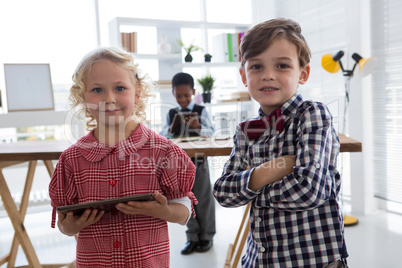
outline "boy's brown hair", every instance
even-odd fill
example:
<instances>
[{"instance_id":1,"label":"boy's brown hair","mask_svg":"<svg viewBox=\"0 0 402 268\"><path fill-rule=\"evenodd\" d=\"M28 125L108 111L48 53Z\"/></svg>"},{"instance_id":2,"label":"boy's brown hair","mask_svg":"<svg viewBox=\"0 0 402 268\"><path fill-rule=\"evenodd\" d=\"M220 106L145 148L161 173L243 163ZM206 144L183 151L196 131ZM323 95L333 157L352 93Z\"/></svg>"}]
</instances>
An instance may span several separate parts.
<instances>
[{"instance_id":1,"label":"boy's brown hair","mask_svg":"<svg viewBox=\"0 0 402 268\"><path fill-rule=\"evenodd\" d=\"M275 40L279 37L283 37L288 41L296 45L297 49L300 67L303 68L308 65L310 61L311 53L306 41L301 33L301 28L298 23L290 19L280 18L276 18L258 24L249 29L242 38L240 46L241 66L243 68L247 60L258 55L267 49L272 43Z\"/></svg>"}]
</instances>

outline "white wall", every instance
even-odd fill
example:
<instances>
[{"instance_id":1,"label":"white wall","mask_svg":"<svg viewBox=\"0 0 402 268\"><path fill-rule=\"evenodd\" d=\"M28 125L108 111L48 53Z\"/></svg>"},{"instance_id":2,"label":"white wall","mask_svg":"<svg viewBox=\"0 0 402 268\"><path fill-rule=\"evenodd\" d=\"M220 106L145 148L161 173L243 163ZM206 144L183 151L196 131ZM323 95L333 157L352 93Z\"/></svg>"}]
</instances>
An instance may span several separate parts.
<instances>
[{"instance_id":1,"label":"white wall","mask_svg":"<svg viewBox=\"0 0 402 268\"><path fill-rule=\"evenodd\" d=\"M371 90L371 85L369 77L364 78L360 78L356 70L354 76L351 81L351 86L348 125L348 135L357 140L363 143L363 153L351 153L351 199L352 213L358 215L370 213L376 210L375 200L373 196L372 161L372 137ZM354 51L364 57L370 56L370 6L369 1L361 0L345 0L338 3L346 6L347 13L344 18L339 18L340 20L345 19L347 27L345 30L347 49L344 65L352 65L351 55ZM253 24L276 17L275 4L275 0L252 0ZM290 2L290 7L298 8L298 6L304 4L302 0L295 0ZM308 91L308 88L303 89Z\"/></svg>"}]
</instances>

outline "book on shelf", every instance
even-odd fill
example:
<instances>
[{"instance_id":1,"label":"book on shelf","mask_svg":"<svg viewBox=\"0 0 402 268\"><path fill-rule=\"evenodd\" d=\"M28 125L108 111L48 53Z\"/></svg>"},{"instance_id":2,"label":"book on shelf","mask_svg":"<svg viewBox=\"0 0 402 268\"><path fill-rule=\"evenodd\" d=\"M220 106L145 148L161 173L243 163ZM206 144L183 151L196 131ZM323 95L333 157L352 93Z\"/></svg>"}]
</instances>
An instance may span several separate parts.
<instances>
[{"instance_id":1,"label":"book on shelf","mask_svg":"<svg viewBox=\"0 0 402 268\"><path fill-rule=\"evenodd\" d=\"M245 32L240 32L238 33L224 33L217 35L212 38L213 46L213 56L215 62L240 62L240 55L239 50L241 39Z\"/></svg>"},{"instance_id":2,"label":"book on shelf","mask_svg":"<svg viewBox=\"0 0 402 268\"><path fill-rule=\"evenodd\" d=\"M121 34L122 48L129 52L136 53L137 53L137 32L121 32Z\"/></svg>"},{"instance_id":3,"label":"book on shelf","mask_svg":"<svg viewBox=\"0 0 402 268\"><path fill-rule=\"evenodd\" d=\"M229 62L228 40L226 33L222 33L222 34L217 35L212 38L213 44L213 61L216 62Z\"/></svg>"}]
</instances>

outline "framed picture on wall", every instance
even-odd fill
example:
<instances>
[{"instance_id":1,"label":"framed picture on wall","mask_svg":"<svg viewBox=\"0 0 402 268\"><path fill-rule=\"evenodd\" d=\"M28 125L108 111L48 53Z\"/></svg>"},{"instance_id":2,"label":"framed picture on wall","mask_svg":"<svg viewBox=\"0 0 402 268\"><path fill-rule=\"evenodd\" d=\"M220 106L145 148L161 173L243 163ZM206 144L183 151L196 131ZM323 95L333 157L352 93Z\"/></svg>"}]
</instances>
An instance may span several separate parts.
<instances>
[{"instance_id":1,"label":"framed picture on wall","mask_svg":"<svg viewBox=\"0 0 402 268\"><path fill-rule=\"evenodd\" d=\"M7 108L8 112L23 111L50 110L54 110L54 100L53 93L50 70L50 64L4 64L6 91Z\"/></svg>"}]
</instances>

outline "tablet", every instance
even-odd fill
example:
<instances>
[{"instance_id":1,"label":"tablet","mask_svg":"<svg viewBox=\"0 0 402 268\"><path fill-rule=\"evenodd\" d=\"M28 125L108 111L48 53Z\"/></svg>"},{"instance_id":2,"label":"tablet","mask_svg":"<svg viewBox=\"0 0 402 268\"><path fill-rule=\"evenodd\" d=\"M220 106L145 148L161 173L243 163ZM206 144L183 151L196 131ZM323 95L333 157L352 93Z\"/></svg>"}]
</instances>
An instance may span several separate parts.
<instances>
[{"instance_id":1,"label":"tablet","mask_svg":"<svg viewBox=\"0 0 402 268\"><path fill-rule=\"evenodd\" d=\"M173 119L172 126L172 133L180 132L181 130L181 122L185 119L192 117L198 116L198 113L194 112L195 113L184 113L180 112L176 114L175 115Z\"/></svg>"},{"instance_id":2,"label":"tablet","mask_svg":"<svg viewBox=\"0 0 402 268\"><path fill-rule=\"evenodd\" d=\"M80 215L87 209L92 209L105 210L105 212L109 212L114 208L116 204L121 203L126 203L130 201L153 201L155 196L151 193L146 194L141 194L128 196L117 198L103 200L91 202L69 205L57 207L57 212L64 212L73 211L75 214Z\"/></svg>"}]
</instances>

